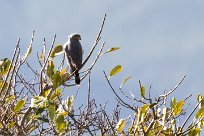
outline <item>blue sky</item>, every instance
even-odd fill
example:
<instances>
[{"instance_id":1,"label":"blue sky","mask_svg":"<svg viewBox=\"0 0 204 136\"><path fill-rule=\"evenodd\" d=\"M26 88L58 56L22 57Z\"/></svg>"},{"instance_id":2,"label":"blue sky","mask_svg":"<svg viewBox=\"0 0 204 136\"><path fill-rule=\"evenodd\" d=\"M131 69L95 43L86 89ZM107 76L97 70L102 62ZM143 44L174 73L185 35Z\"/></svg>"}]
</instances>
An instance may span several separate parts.
<instances>
[{"instance_id":1,"label":"blue sky","mask_svg":"<svg viewBox=\"0 0 204 136\"><path fill-rule=\"evenodd\" d=\"M107 18L102 37L102 41L106 42L105 50L118 45L122 50L104 56L100 59L92 73L92 85L93 95L99 103L103 103L108 100L113 101L114 95L108 87L102 72L104 70L108 72L116 65L121 64L124 70L118 75L110 79L117 88L125 77L132 76L132 79L124 86L127 92L130 90L138 93L138 79L148 88L152 84L152 92L155 96L164 91L173 88L183 75L188 75L183 83L171 97L177 97L182 100L188 95L193 93L193 97L189 101L195 103L197 94L203 94L204 76L204 8L204 1L198 0L173 0L169 1L159 0L132 0L128 1L116 0L90 1L86 0L62 0L58 1L50 0L40 0L30 1L26 0L10 1L5 1L1 0L0 3L0 58L11 57L18 38L21 37L21 45L22 51L25 51L30 41L32 30L36 30L33 48L33 53L28 60L35 67L36 52L41 50L43 38L45 37L49 45L55 32L57 35L57 42L62 44L66 42L68 34L75 32L81 33L82 39L82 45L86 56L90 49L94 41L100 25L103 15L107 12ZM87 81L83 81L81 85L79 96L79 100L82 100L87 93ZM70 95L74 93L77 88L68 88L66 95Z\"/></svg>"}]
</instances>

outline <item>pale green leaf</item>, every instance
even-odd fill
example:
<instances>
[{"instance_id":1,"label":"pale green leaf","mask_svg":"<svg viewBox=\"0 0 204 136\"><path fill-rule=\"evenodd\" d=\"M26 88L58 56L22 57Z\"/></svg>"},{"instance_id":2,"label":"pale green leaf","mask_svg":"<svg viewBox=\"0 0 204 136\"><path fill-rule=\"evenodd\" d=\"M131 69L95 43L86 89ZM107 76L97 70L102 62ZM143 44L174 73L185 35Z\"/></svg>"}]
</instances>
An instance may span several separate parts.
<instances>
[{"instance_id":1,"label":"pale green leaf","mask_svg":"<svg viewBox=\"0 0 204 136\"><path fill-rule=\"evenodd\" d=\"M14 108L14 112L18 112L25 104L25 100L23 98L21 101L20 99L17 103Z\"/></svg>"},{"instance_id":2,"label":"pale green leaf","mask_svg":"<svg viewBox=\"0 0 204 136\"><path fill-rule=\"evenodd\" d=\"M30 44L25 54L22 59L22 63L24 63L28 56L31 54L32 50L32 44Z\"/></svg>"},{"instance_id":3,"label":"pale green leaf","mask_svg":"<svg viewBox=\"0 0 204 136\"><path fill-rule=\"evenodd\" d=\"M117 74L118 73L122 70L122 66L120 65L118 65L114 67L111 71L109 75L110 77Z\"/></svg>"},{"instance_id":4,"label":"pale green leaf","mask_svg":"<svg viewBox=\"0 0 204 136\"><path fill-rule=\"evenodd\" d=\"M177 102L176 98L173 97L171 100L171 103L170 104L172 108L174 108Z\"/></svg>"},{"instance_id":5,"label":"pale green leaf","mask_svg":"<svg viewBox=\"0 0 204 136\"><path fill-rule=\"evenodd\" d=\"M55 116L55 107L52 105L51 104L48 108L48 114L51 121L53 121L53 120Z\"/></svg>"},{"instance_id":6,"label":"pale green leaf","mask_svg":"<svg viewBox=\"0 0 204 136\"><path fill-rule=\"evenodd\" d=\"M54 65L53 61L50 60L48 63L47 70L47 74L49 78L53 78L52 77L54 73Z\"/></svg>"},{"instance_id":7,"label":"pale green leaf","mask_svg":"<svg viewBox=\"0 0 204 136\"><path fill-rule=\"evenodd\" d=\"M46 100L46 98L42 96L34 96L31 100L31 107L39 107L43 105Z\"/></svg>"},{"instance_id":8,"label":"pale green leaf","mask_svg":"<svg viewBox=\"0 0 204 136\"><path fill-rule=\"evenodd\" d=\"M60 74L60 71L57 70L52 77L52 82L54 87L56 88L60 86L61 84L62 86L63 80L62 82L62 78Z\"/></svg>"},{"instance_id":9,"label":"pale green leaf","mask_svg":"<svg viewBox=\"0 0 204 136\"><path fill-rule=\"evenodd\" d=\"M57 55L61 54L62 52L63 54L63 49L62 45L57 45L52 51L50 57L53 58Z\"/></svg>"},{"instance_id":10,"label":"pale green leaf","mask_svg":"<svg viewBox=\"0 0 204 136\"><path fill-rule=\"evenodd\" d=\"M74 96L70 96L72 97L67 97L66 103L66 107L69 112L72 108L74 99Z\"/></svg>"}]
</instances>

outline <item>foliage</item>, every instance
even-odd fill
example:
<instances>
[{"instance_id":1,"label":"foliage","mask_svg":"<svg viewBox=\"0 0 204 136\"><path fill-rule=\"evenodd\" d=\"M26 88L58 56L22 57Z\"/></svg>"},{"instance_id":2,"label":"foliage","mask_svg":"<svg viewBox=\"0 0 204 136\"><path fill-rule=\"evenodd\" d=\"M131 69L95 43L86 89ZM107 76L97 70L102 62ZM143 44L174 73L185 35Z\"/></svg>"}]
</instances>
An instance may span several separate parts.
<instances>
[{"instance_id":1,"label":"foliage","mask_svg":"<svg viewBox=\"0 0 204 136\"><path fill-rule=\"evenodd\" d=\"M73 81L73 73L69 73L67 66L64 62L65 58L64 57L58 66L55 62L55 57L61 54L62 56L63 49L60 44L55 45L56 34L54 38L48 54L46 50L47 45L44 38L43 48L38 59L40 71L33 69L28 60L27 60L32 53L32 46L34 38L34 30L33 32L32 38L27 50L21 60L20 44L20 39L19 39L13 55L12 59L5 58L0 61L0 131L0 135L86 135L100 135L104 136L111 135L153 136L151 135L162 136L179 136L187 135L191 136L200 135L204 124L204 97L200 95L198 97L198 103L190 113L186 115L187 109L187 100L191 95L182 100L178 100L175 98L170 98L170 94L174 93L186 76L184 76L174 88L164 93L153 99L151 96L151 90L147 91L146 86L139 81L139 94L141 95L135 98L134 93L130 92L131 96L127 95L127 91L122 91L124 90L123 86L131 79L131 76L124 79L117 89L110 83L115 81L115 75L118 74L123 69L121 65L117 65L110 71L108 76L104 70L104 76L107 82L115 96L118 103L113 110L111 115L107 113L106 106L97 105L94 98L93 100L90 96L91 91L90 89L91 71L100 57L105 54L110 53L119 49L119 47L113 47L103 53L104 43L102 45L92 65L87 70L80 72L81 80L88 77L88 83L89 85L87 97L88 101L87 105L78 108L73 105L77 96L77 91L75 95L65 98L63 91L76 85ZM95 42L87 57L82 64L84 66L92 55L101 38L101 34L105 19L104 17L101 27ZM20 71L24 65L31 72L30 77L25 77ZM129 112L130 116L126 118L121 118L121 109L126 108ZM185 118L183 122L181 122L181 118Z\"/></svg>"}]
</instances>

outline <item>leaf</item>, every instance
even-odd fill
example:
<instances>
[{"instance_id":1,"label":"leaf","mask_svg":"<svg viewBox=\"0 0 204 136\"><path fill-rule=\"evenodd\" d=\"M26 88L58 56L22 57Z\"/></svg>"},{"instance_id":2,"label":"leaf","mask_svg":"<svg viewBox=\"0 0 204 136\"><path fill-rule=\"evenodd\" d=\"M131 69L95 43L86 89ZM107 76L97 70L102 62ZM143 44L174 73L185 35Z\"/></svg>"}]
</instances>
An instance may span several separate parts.
<instances>
[{"instance_id":1,"label":"leaf","mask_svg":"<svg viewBox=\"0 0 204 136\"><path fill-rule=\"evenodd\" d=\"M186 101L181 100L183 101L181 101L177 103L176 104L174 108L173 107L174 111L173 110L174 114L175 115L179 115L182 111L182 107L184 106L185 102Z\"/></svg>"},{"instance_id":2,"label":"leaf","mask_svg":"<svg viewBox=\"0 0 204 136\"><path fill-rule=\"evenodd\" d=\"M64 82L68 80L70 76L67 72L66 68L65 68L61 70L60 75L62 79L62 82Z\"/></svg>"},{"instance_id":3,"label":"leaf","mask_svg":"<svg viewBox=\"0 0 204 136\"><path fill-rule=\"evenodd\" d=\"M19 101L18 101L15 107L14 108L14 112L18 112L25 104L25 100L23 99Z\"/></svg>"},{"instance_id":4,"label":"leaf","mask_svg":"<svg viewBox=\"0 0 204 136\"><path fill-rule=\"evenodd\" d=\"M131 76L129 77L124 79L119 88L120 90L124 84L131 78Z\"/></svg>"},{"instance_id":5,"label":"leaf","mask_svg":"<svg viewBox=\"0 0 204 136\"><path fill-rule=\"evenodd\" d=\"M9 129L13 127L15 124L15 122L11 121L13 122L9 123L8 127Z\"/></svg>"},{"instance_id":6,"label":"leaf","mask_svg":"<svg viewBox=\"0 0 204 136\"><path fill-rule=\"evenodd\" d=\"M4 81L0 81L0 88L2 88L2 86L4 91L8 86L8 83L6 81L5 84L4 83ZM4 84L4 88L3 85L3 83Z\"/></svg>"},{"instance_id":7,"label":"leaf","mask_svg":"<svg viewBox=\"0 0 204 136\"><path fill-rule=\"evenodd\" d=\"M22 62L23 63L24 63L28 56L31 54L32 50L32 44L30 44L26 52L23 57Z\"/></svg>"},{"instance_id":8,"label":"leaf","mask_svg":"<svg viewBox=\"0 0 204 136\"><path fill-rule=\"evenodd\" d=\"M5 102L7 103L14 99L15 97L15 95L13 95L11 96L7 98L6 98Z\"/></svg>"},{"instance_id":9,"label":"leaf","mask_svg":"<svg viewBox=\"0 0 204 136\"><path fill-rule=\"evenodd\" d=\"M104 54L112 52L117 50L121 48L119 47L113 47L111 48L104 53Z\"/></svg>"},{"instance_id":10,"label":"leaf","mask_svg":"<svg viewBox=\"0 0 204 136\"><path fill-rule=\"evenodd\" d=\"M124 119L120 119L116 126L116 130L120 133L122 132L125 125L125 120Z\"/></svg>"},{"instance_id":11,"label":"leaf","mask_svg":"<svg viewBox=\"0 0 204 136\"><path fill-rule=\"evenodd\" d=\"M55 116L55 107L52 105L51 104L48 108L48 114L51 121L53 121L53 120Z\"/></svg>"},{"instance_id":12,"label":"leaf","mask_svg":"<svg viewBox=\"0 0 204 136\"><path fill-rule=\"evenodd\" d=\"M199 108L204 107L204 97L200 95L198 95L197 99L200 104L199 103Z\"/></svg>"},{"instance_id":13,"label":"leaf","mask_svg":"<svg viewBox=\"0 0 204 136\"><path fill-rule=\"evenodd\" d=\"M35 114L36 115L40 115L45 109L45 107L41 107L39 108L38 108Z\"/></svg>"},{"instance_id":14,"label":"leaf","mask_svg":"<svg viewBox=\"0 0 204 136\"><path fill-rule=\"evenodd\" d=\"M173 97L171 100L171 103L170 104L172 108L174 108L177 102L176 98Z\"/></svg>"},{"instance_id":15,"label":"leaf","mask_svg":"<svg viewBox=\"0 0 204 136\"><path fill-rule=\"evenodd\" d=\"M7 58L6 58L2 60L0 66L0 75L4 75L8 73L11 63L11 61Z\"/></svg>"},{"instance_id":16,"label":"leaf","mask_svg":"<svg viewBox=\"0 0 204 136\"><path fill-rule=\"evenodd\" d=\"M51 90L51 89L44 91L41 96L46 97L50 94Z\"/></svg>"},{"instance_id":17,"label":"leaf","mask_svg":"<svg viewBox=\"0 0 204 136\"><path fill-rule=\"evenodd\" d=\"M45 97L41 96L34 96L31 100L31 105L32 109L34 107L39 107L43 105L46 99Z\"/></svg>"},{"instance_id":18,"label":"leaf","mask_svg":"<svg viewBox=\"0 0 204 136\"><path fill-rule=\"evenodd\" d=\"M63 51L63 49L62 45L57 45L52 51L50 57L53 58L57 55L61 54Z\"/></svg>"},{"instance_id":19,"label":"leaf","mask_svg":"<svg viewBox=\"0 0 204 136\"><path fill-rule=\"evenodd\" d=\"M204 107L203 107L199 109L196 114L196 119L198 119L202 117L203 115L204 117Z\"/></svg>"},{"instance_id":20,"label":"leaf","mask_svg":"<svg viewBox=\"0 0 204 136\"><path fill-rule=\"evenodd\" d=\"M149 105L148 104L144 104L141 108L141 113L144 114L145 114L148 109L149 109Z\"/></svg>"},{"instance_id":21,"label":"leaf","mask_svg":"<svg viewBox=\"0 0 204 136\"><path fill-rule=\"evenodd\" d=\"M54 65L53 61L50 60L47 67L47 74L49 78L53 78L52 77L54 73Z\"/></svg>"},{"instance_id":22,"label":"leaf","mask_svg":"<svg viewBox=\"0 0 204 136\"><path fill-rule=\"evenodd\" d=\"M60 75L60 71L56 71L52 77L53 86L56 88L58 88L61 84L62 86L63 81L62 83L62 79Z\"/></svg>"},{"instance_id":23,"label":"leaf","mask_svg":"<svg viewBox=\"0 0 204 136\"><path fill-rule=\"evenodd\" d=\"M57 88L53 95L50 97L50 100L54 100L55 99L62 94L61 93L62 88Z\"/></svg>"},{"instance_id":24,"label":"leaf","mask_svg":"<svg viewBox=\"0 0 204 136\"><path fill-rule=\"evenodd\" d=\"M63 132L66 128L67 126L67 122L65 122L64 116L61 114L57 116L55 120L56 126L57 129L59 133Z\"/></svg>"},{"instance_id":25,"label":"leaf","mask_svg":"<svg viewBox=\"0 0 204 136\"><path fill-rule=\"evenodd\" d=\"M140 90L140 94L144 99L145 97L145 87L143 86L141 86Z\"/></svg>"},{"instance_id":26,"label":"leaf","mask_svg":"<svg viewBox=\"0 0 204 136\"><path fill-rule=\"evenodd\" d=\"M111 71L109 75L110 77L117 74L118 73L122 70L122 66L120 65L118 65L114 67Z\"/></svg>"},{"instance_id":27,"label":"leaf","mask_svg":"<svg viewBox=\"0 0 204 136\"><path fill-rule=\"evenodd\" d=\"M67 97L66 103L66 107L68 111L71 111L73 105L74 97L75 96L70 96L72 97Z\"/></svg>"}]
</instances>

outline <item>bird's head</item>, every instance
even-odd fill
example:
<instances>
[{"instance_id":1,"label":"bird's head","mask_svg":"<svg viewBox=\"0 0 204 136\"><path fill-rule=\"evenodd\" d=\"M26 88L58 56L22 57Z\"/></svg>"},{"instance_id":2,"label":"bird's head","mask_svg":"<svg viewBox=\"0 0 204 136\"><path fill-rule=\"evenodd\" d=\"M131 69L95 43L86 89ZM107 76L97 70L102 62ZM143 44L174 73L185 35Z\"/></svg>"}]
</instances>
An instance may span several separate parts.
<instances>
[{"instance_id":1,"label":"bird's head","mask_svg":"<svg viewBox=\"0 0 204 136\"><path fill-rule=\"evenodd\" d=\"M81 40L81 38L80 34L76 33L74 33L68 36L70 37L68 38L76 40Z\"/></svg>"}]
</instances>

